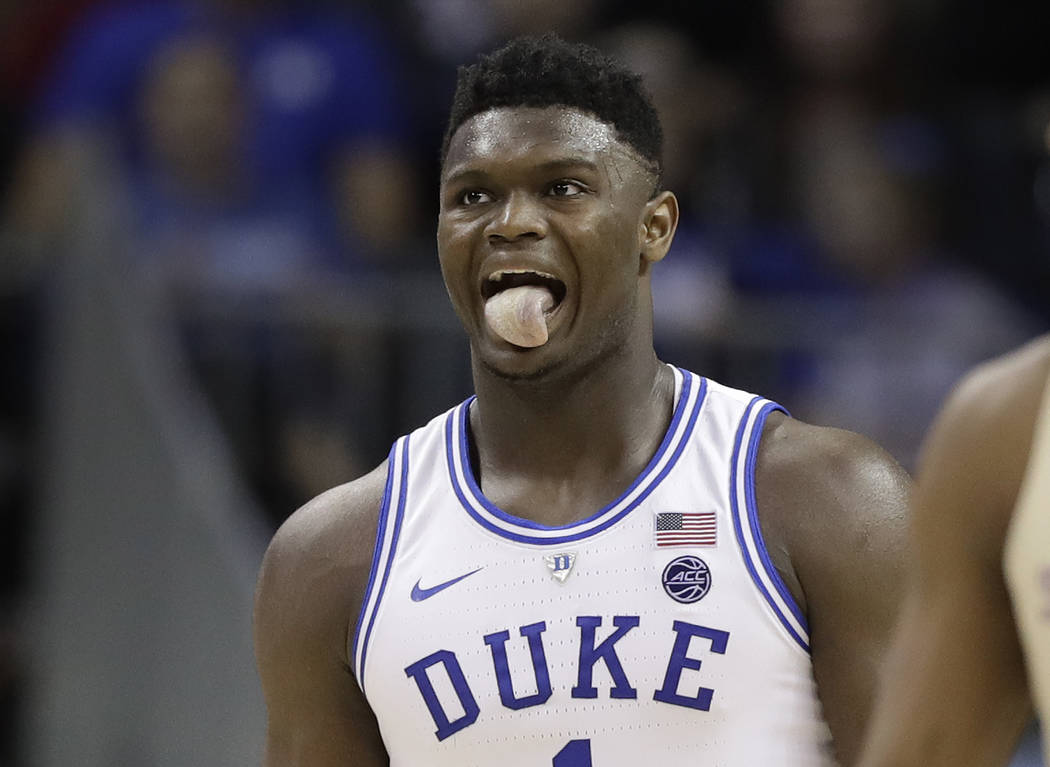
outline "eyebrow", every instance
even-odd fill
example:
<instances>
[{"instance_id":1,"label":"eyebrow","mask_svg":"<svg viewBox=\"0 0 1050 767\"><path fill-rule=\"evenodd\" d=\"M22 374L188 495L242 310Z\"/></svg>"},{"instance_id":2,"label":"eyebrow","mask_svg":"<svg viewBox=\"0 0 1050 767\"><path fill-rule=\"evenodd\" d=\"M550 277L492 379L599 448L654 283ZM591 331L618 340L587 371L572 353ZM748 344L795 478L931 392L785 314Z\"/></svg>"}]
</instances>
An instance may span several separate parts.
<instances>
[{"instance_id":1,"label":"eyebrow","mask_svg":"<svg viewBox=\"0 0 1050 767\"><path fill-rule=\"evenodd\" d=\"M599 165L594 161L580 157L563 157L545 161L534 165L532 169L540 173L562 171L573 168L578 168L597 173ZM450 185L468 179L486 176L486 172L478 168L468 167L455 170L442 180L441 184Z\"/></svg>"}]
</instances>

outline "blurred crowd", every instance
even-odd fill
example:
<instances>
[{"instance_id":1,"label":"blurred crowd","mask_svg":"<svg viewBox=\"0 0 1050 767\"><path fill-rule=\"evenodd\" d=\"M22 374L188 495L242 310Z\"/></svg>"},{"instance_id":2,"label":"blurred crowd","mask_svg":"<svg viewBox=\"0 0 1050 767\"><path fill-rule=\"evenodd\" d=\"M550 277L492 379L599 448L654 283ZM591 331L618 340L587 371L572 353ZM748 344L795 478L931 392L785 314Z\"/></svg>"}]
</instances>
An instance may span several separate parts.
<instances>
[{"instance_id":1,"label":"blurred crowd","mask_svg":"<svg viewBox=\"0 0 1050 767\"><path fill-rule=\"evenodd\" d=\"M127 296L150 296L173 342L172 349L216 421L265 529L272 530L301 503L325 488L349 480L382 460L392 439L470 393L469 359L440 283L434 247L438 151L457 66L512 35L554 31L608 50L645 76L665 127L665 185L679 195L683 217L671 255L655 273L658 350L665 359L781 401L797 418L862 431L914 469L921 433L960 372L1050 326L1050 48L1044 39L1050 12L971 0L762 0L747 3L597 0L360 0L353 2L262 0L14 0L0 5L0 200L0 349L5 367L0 406L0 764L16 764L18 709L32 683L20 637L24 604L35 589L39 499L48 482L46 449L55 347L56 282L72 269L105 270Z\"/></svg>"}]
</instances>

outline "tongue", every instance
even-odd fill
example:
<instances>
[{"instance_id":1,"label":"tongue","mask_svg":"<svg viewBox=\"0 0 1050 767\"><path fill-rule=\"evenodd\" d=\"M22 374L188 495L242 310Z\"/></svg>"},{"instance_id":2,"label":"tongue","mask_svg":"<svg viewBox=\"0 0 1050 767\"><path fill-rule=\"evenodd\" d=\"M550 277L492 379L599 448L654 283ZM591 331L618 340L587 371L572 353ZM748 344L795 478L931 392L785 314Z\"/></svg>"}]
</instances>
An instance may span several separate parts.
<instances>
[{"instance_id":1,"label":"tongue","mask_svg":"<svg viewBox=\"0 0 1050 767\"><path fill-rule=\"evenodd\" d=\"M489 327L504 340L517 346L530 348L541 346L548 341L548 333L544 313L554 305L554 297L545 286L527 285L507 289L496 294L485 303L485 316Z\"/></svg>"}]
</instances>

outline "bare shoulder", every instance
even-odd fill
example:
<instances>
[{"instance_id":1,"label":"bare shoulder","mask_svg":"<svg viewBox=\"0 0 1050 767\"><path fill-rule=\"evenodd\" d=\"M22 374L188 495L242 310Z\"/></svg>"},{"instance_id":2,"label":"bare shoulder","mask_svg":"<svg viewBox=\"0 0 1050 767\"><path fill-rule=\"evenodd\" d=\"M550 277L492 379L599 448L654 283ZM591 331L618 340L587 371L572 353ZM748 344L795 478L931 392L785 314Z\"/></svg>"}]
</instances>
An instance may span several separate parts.
<instances>
[{"instance_id":1,"label":"bare shoulder","mask_svg":"<svg viewBox=\"0 0 1050 767\"><path fill-rule=\"evenodd\" d=\"M797 564L811 550L833 554L837 544L852 550L870 544L877 538L895 539L902 535L911 483L909 475L888 453L866 437L841 429L812 425L775 412L767 422L759 452L756 473L756 490L764 522L791 553Z\"/></svg>"},{"instance_id":2,"label":"bare shoulder","mask_svg":"<svg viewBox=\"0 0 1050 767\"><path fill-rule=\"evenodd\" d=\"M1050 370L1050 334L1041 336L1010 352L978 366L961 380L956 388L950 401L960 401L969 407L994 413L1005 407L1007 411L1026 402L1031 403L1038 400L1045 386Z\"/></svg>"},{"instance_id":3,"label":"bare shoulder","mask_svg":"<svg viewBox=\"0 0 1050 767\"><path fill-rule=\"evenodd\" d=\"M265 565L281 567L292 560L304 565L335 555L339 558L358 559L365 548L371 549L386 480L387 466L386 461L369 473L351 482L335 487L316 497L295 512L277 531L268 548Z\"/></svg>"},{"instance_id":4,"label":"bare shoulder","mask_svg":"<svg viewBox=\"0 0 1050 767\"><path fill-rule=\"evenodd\" d=\"M763 436L759 459L770 478L782 482L790 478L797 484L805 484L809 490L825 490L833 492L865 488L885 492L896 492L909 483L908 475L890 455L870 439L856 433L837 428L813 425L775 412L768 420Z\"/></svg>"},{"instance_id":5,"label":"bare shoulder","mask_svg":"<svg viewBox=\"0 0 1050 767\"><path fill-rule=\"evenodd\" d=\"M294 513L277 531L267 549L259 575L256 597L256 640L265 632L278 637L289 627L324 631L332 647L344 652L351 619L357 614L370 571L379 512L385 487L387 468L385 462L367 475L319 495Z\"/></svg>"},{"instance_id":6,"label":"bare shoulder","mask_svg":"<svg viewBox=\"0 0 1050 767\"><path fill-rule=\"evenodd\" d=\"M755 477L758 511L769 555L803 611L811 613L823 605L858 596L858 590L876 586L882 591L876 598L881 602L892 599L902 567L902 552L907 526L906 520L912 485L910 476L890 455L867 437L841 429L812 425L775 412L767 420L759 450ZM877 581L869 574L879 572Z\"/></svg>"},{"instance_id":7,"label":"bare shoulder","mask_svg":"<svg viewBox=\"0 0 1050 767\"><path fill-rule=\"evenodd\" d=\"M958 522L958 515L973 512L974 518L967 520L980 526L991 525L997 529L1004 526L1012 509L1023 477L1034 429L1035 417L1050 375L1050 336L1042 336L1012 352L977 367L963 378L951 392L927 437L920 459L918 516L953 514ZM987 513L993 508L1000 513Z\"/></svg>"},{"instance_id":8,"label":"bare shoulder","mask_svg":"<svg viewBox=\"0 0 1050 767\"><path fill-rule=\"evenodd\" d=\"M954 435L970 434L982 438L977 441L982 444L1006 446L1015 436L1026 442L1030 439L1032 423L1050 373L1050 334L1036 339L1014 351L978 366L962 379L952 391L935 425L933 430L949 431ZM1021 434L1010 433L1016 428Z\"/></svg>"}]
</instances>

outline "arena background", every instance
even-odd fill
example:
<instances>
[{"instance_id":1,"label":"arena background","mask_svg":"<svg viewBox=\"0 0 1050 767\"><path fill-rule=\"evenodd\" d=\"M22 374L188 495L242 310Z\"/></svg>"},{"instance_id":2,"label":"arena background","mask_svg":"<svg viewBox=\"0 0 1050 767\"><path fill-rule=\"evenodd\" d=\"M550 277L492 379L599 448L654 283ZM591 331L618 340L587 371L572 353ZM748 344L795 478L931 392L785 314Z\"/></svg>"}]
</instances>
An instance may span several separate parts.
<instances>
[{"instance_id":1,"label":"arena background","mask_svg":"<svg viewBox=\"0 0 1050 767\"><path fill-rule=\"evenodd\" d=\"M293 509L324 488L353 478L382 460L392 440L470 393L468 352L440 283L434 247L437 157L456 66L514 34L554 31L596 44L645 74L666 125L666 185L679 194L684 216L672 254L656 271L658 349L665 359L782 401L797 417L865 432L913 470L922 432L959 373L1050 327L1050 12L970 0L783 0L626 3L619 0L392 0L365 2L10 0L0 5L0 179L0 356L0 765L257 765L264 717L251 653L250 610L255 573L268 535Z\"/></svg>"}]
</instances>

